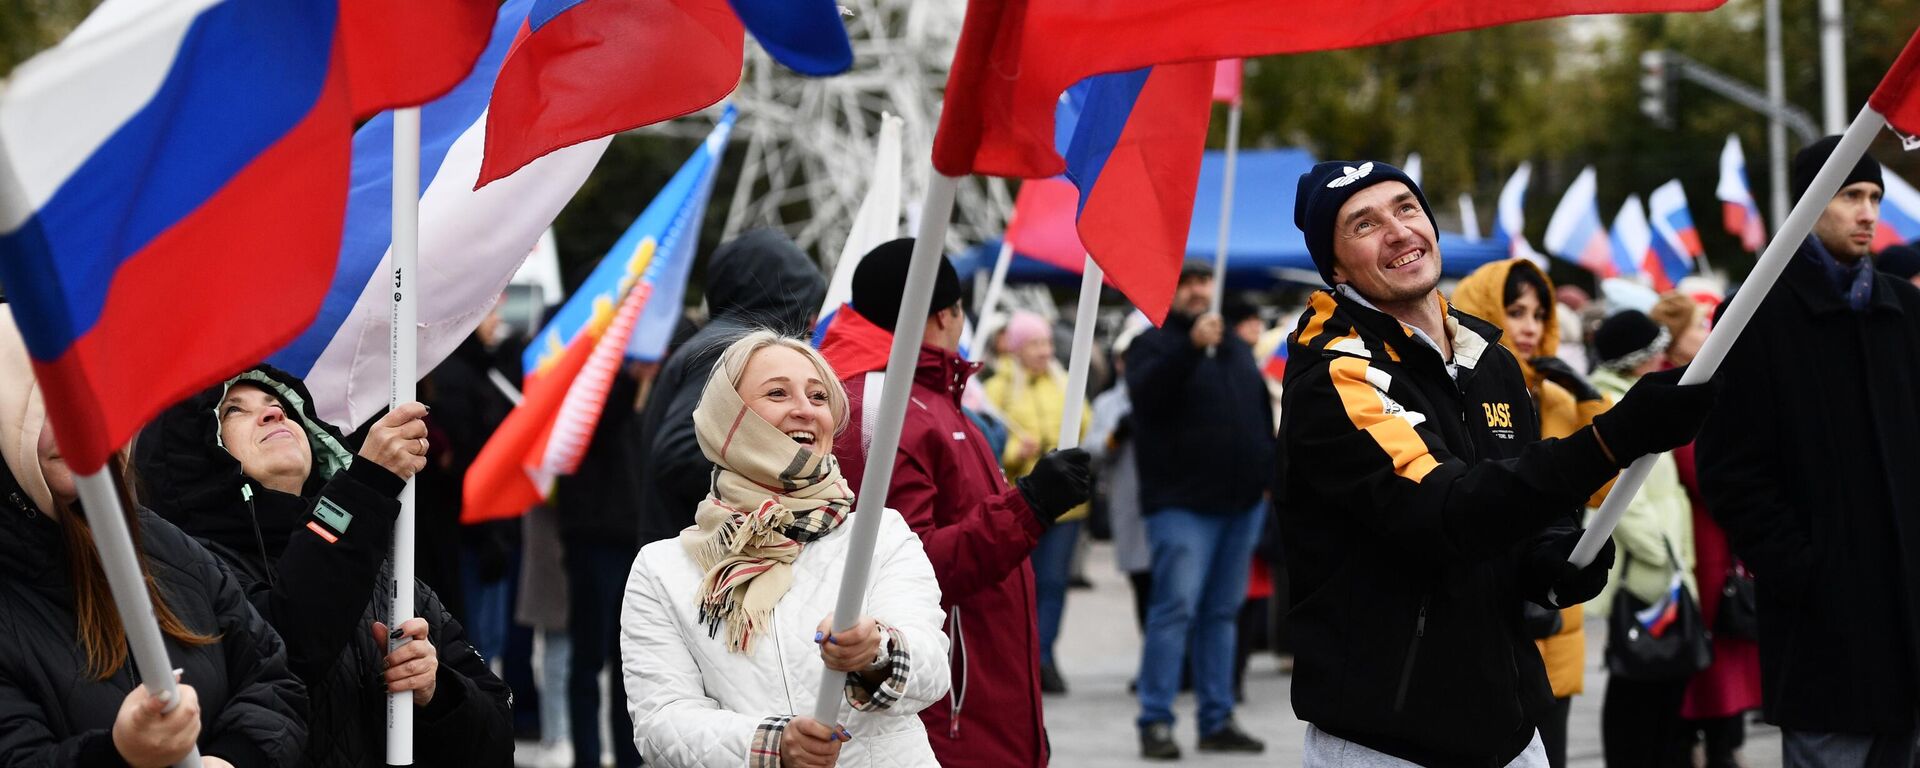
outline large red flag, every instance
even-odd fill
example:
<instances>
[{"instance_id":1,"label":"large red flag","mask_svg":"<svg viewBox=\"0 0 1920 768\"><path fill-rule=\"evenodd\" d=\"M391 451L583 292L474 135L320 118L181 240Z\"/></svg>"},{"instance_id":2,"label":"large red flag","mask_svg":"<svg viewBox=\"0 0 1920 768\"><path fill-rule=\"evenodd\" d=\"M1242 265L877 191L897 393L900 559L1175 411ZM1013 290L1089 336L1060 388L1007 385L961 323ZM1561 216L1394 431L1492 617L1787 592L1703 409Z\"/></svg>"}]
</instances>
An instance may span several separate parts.
<instances>
[{"instance_id":1,"label":"large red flag","mask_svg":"<svg viewBox=\"0 0 1920 768\"><path fill-rule=\"evenodd\" d=\"M1910 149L1919 144L1920 132L1920 31L1916 31L1890 70L1869 98L1869 104L1884 116L1887 122L1902 134Z\"/></svg>"},{"instance_id":2,"label":"large red flag","mask_svg":"<svg viewBox=\"0 0 1920 768\"><path fill-rule=\"evenodd\" d=\"M1379 0L1359 6L1349 0L1219 0L1201 4L1176 0L971 0L946 90L947 97L935 143L934 162L940 172L950 176L977 174L1017 177L1045 177L1062 173L1065 163L1054 148L1054 105L1064 89L1089 76L1166 63L1303 52L1362 46L1521 21L1579 14L1709 10L1725 0Z\"/></svg>"},{"instance_id":3,"label":"large red flag","mask_svg":"<svg viewBox=\"0 0 1920 768\"><path fill-rule=\"evenodd\" d=\"M485 186L555 149L692 113L720 101L736 87L743 69L744 27L726 0L538 0L499 73L487 118L485 153L476 187Z\"/></svg>"}]
</instances>

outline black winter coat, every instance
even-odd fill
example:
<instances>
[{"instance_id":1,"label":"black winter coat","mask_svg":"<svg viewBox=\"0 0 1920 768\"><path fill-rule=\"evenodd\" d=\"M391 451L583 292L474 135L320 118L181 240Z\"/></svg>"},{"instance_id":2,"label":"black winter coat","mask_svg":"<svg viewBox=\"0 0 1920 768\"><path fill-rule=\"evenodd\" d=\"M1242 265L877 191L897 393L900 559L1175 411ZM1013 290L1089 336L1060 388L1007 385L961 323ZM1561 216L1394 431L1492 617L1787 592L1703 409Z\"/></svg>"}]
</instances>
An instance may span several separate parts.
<instances>
[{"instance_id":1,"label":"black winter coat","mask_svg":"<svg viewBox=\"0 0 1920 768\"><path fill-rule=\"evenodd\" d=\"M707 298L712 320L665 360L644 410L639 437L640 546L672 537L693 523L695 508L708 493L712 466L697 444L692 417L712 368L727 345L754 329L769 328L790 336L804 336L826 295L826 281L816 266L785 236L774 230L752 230L716 249L707 266Z\"/></svg>"},{"instance_id":2,"label":"black winter coat","mask_svg":"<svg viewBox=\"0 0 1920 768\"><path fill-rule=\"evenodd\" d=\"M1136 338L1126 353L1126 378L1131 398L1142 512L1148 515L1165 508L1183 508L1203 513L1245 512L1261 499L1274 462L1275 436L1270 396L1249 346L1232 333L1225 334L1215 356L1191 344L1190 335L1195 318L1172 311L1161 328L1150 329Z\"/></svg>"},{"instance_id":3,"label":"black winter coat","mask_svg":"<svg viewBox=\"0 0 1920 768\"><path fill-rule=\"evenodd\" d=\"M1904 281L1879 273L1865 312L1852 311L1804 246L1785 269L1716 375L1717 403L1696 444L1699 481L1708 507L1757 581L1764 711L1770 723L1811 731L1910 733L1920 698L1920 629L1920 413L1920 291Z\"/></svg>"},{"instance_id":4,"label":"black winter coat","mask_svg":"<svg viewBox=\"0 0 1920 768\"><path fill-rule=\"evenodd\" d=\"M111 728L124 697L140 682L132 661L103 682L87 674L87 657L77 638L66 546L58 526L15 492L0 507L0 646L0 767L69 766L125 766L111 742ZM165 641L171 662L184 670L181 681L194 687L203 713L199 747L204 755L222 757L240 768L289 768L298 762L307 734L305 689L289 671L280 636L251 608L241 587L213 556L171 525L143 510L140 515L141 542L152 574L173 613L193 631L220 636L217 643L196 647Z\"/></svg>"},{"instance_id":5,"label":"black winter coat","mask_svg":"<svg viewBox=\"0 0 1920 768\"><path fill-rule=\"evenodd\" d=\"M1539 440L1538 418L1517 361L1498 341L1498 328L1456 310L1448 312L1459 379L1450 378L1440 354L1387 315L1322 290L1292 336L1283 397L1280 522L1290 580L1289 631L1296 657L1291 699L1297 716L1333 735L1432 768L1500 768L1524 750L1553 700L1540 655L1522 627L1522 600L1544 604L1562 560L1545 544L1574 530L1572 514L1616 472L1588 428L1562 440Z\"/></svg>"},{"instance_id":6,"label":"black winter coat","mask_svg":"<svg viewBox=\"0 0 1920 768\"><path fill-rule=\"evenodd\" d=\"M224 396L226 385L217 386L161 413L136 440L136 462L145 503L220 556L247 590L251 603L287 640L291 667L310 687L312 737L302 766L362 766L382 763L385 743L384 643L376 643L370 631L373 620L386 621L393 577L386 561L403 481L375 463L346 456L337 431L317 418L304 385L283 372L264 366L244 375L275 389L296 414L314 450L315 466L301 497L269 490L241 474L239 464L218 444L215 406ZM467 642L461 624L445 610L431 587L415 580L415 612L427 621L440 664L435 696L430 705L415 712L415 760L419 766L506 766L511 764L510 692ZM328 467L351 461L327 477Z\"/></svg>"}]
</instances>

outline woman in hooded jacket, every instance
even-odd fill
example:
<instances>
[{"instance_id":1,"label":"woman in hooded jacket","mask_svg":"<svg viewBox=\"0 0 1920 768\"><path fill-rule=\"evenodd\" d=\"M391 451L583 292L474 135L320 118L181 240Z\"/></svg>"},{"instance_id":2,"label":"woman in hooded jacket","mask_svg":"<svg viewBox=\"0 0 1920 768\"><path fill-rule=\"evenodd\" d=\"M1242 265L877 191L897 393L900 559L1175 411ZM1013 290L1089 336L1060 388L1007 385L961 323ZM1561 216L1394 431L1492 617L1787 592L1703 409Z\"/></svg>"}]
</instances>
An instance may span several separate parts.
<instances>
[{"instance_id":1,"label":"woman in hooded jacket","mask_svg":"<svg viewBox=\"0 0 1920 768\"><path fill-rule=\"evenodd\" d=\"M153 767L174 765L197 745L207 768L289 768L297 763L305 735L305 688L288 670L281 638L252 610L240 586L209 553L172 526L123 500L127 521L169 659L179 667L178 704L170 711L148 694L130 660L127 640L70 473L46 427L27 357L9 316L0 311L0 451L6 466L0 473L0 616L7 618L0 636L0 766Z\"/></svg>"},{"instance_id":2,"label":"woman in hooded jacket","mask_svg":"<svg viewBox=\"0 0 1920 768\"><path fill-rule=\"evenodd\" d=\"M831 450L838 427L847 423L847 398L833 370L809 345L768 331L756 331L727 347L712 371L693 417L699 445L716 467L693 524L676 537L643 547L629 577L621 622L621 656L636 745L648 765L681 768L743 764L749 768L825 768L836 765L937 767L918 712L948 693L948 647L937 581L918 537L895 510L882 509L863 614L846 632L831 632L833 610L848 556L854 497ZM824 724L796 713L812 711L822 664L847 676L837 724Z\"/></svg>"},{"instance_id":3,"label":"woman in hooded jacket","mask_svg":"<svg viewBox=\"0 0 1920 768\"><path fill-rule=\"evenodd\" d=\"M150 423L134 444L140 500L220 557L244 586L255 609L286 638L290 666L308 685L311 702L309 742L302 766L359 766L379 764L384 753L386 694L411 692L415 708L414 753L416 764L430 766L506 766L511 764L510 692L467 641L464 630L426 583L414 583L417 616L389 632L384 620L391 601L392 565L386 561L404 482L424 465L427 445L424 405L405 403L371 425L357 455L349 453L339 432L318 418L311 395L297 378L263 364L170 408Z\"/></svg>"},{"instance_id":4,"label":"woman in hooded jacket","mask_svg":"<svg viewBox=\"0 0 1920 768\"><path fill-rule=\"evenodd\" d=\"M1539 414L1542 438L1567 438L1609 407L1610 401L1559 357L1560 336L1552 282L1538 266L1524 257L1485 264L1458 283L1451 300L1456 308L1501 327L1501 342L1519 362ZM1531 616L1542 633L1534 639L1545 665L1557 707L1539 728L1552 768L1566 765L1567 726L1572 696L1582 692L1585 661L1583 607L1575 605L1560 611L1556 622L1551 615ZM1604 487L1588 503L1597 508L1608 489ZM1528 611L1546 611L1530 605Z\"/></svg>"}]
</instances>

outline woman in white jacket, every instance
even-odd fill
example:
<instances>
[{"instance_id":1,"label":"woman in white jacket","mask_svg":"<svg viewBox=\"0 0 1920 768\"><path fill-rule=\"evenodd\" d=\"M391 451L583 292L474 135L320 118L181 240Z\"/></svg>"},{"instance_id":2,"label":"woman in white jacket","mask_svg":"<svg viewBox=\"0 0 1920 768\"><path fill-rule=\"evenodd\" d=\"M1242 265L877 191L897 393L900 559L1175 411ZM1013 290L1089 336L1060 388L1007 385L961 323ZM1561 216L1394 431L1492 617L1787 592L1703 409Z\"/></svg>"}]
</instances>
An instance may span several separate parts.
<instances>
[{"instance_id":1,"label":"woman in white jacket","mask_svg":"<svg viewBox=\"0 0 1920 768\"><path fill-rule=\"evenodd\" d=\"M810 346L768 331L757 331L732 344L717 361L693 418L702 452L716 465L709 495L698 507L695 524L675 538L644 547L630 573L621 621L621 658L636 746L649 765L820 768L831 766L938 766L917 713L948 693L948 649L936 580L918 538L895 510L885 510L873 556L866 614L848 632L828 634L848 550L853 495L830 449L833 437L846 420L847 398L831 368ZM802 715L814 706L823 663L847 678L838 724L822 724Z\"/></svg>"}]
</instances>

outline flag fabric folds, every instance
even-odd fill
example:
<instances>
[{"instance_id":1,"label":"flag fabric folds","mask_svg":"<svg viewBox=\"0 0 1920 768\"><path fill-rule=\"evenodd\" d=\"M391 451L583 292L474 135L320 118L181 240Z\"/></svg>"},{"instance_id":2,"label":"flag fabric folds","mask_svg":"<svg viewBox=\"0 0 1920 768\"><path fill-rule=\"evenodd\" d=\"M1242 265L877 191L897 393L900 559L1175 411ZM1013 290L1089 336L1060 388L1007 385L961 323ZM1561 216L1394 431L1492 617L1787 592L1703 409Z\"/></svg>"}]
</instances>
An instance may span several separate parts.
<instances>
[{"instance_id":1,"label":"flag fabric folds","mask_svg":"<svg viewBox=\"0 0 1920 768\"><path fill-rule=\"evenodd\" d=\"M1678 281L1692 272L1695 259L1705 252L1687 205L1685 193L1678 179L1663 184L1652 192L1648 200L1650 222L1654 235L1651 253L1644 261L1644 269L1654 288L1662 292L1671 290Z\"/></svg>"},{"instance_id":2,"label":"flag fabric folds","mask_svg":"<svg viewBox=\"0 0 1920 768\"><path fill-rule=\"evenodd\" d=\"M708 199L736 114L730 106L702 146L677 172L537 336L524 354L524 398L481 450L464 481L463 523L517 517L546 496L554 477L573 472L591 438L617 371L627 357L631 339L647 306L660 299L666 276L675 273L674 260L690 260Z\"/></svg>"},{"instance_id":3,"label":"flag fabric folds","mask_svg":"<svg viewBox=\"0 0 1920 768\"><path fill-rule=\"evenodd\" d=\"M1498 197L1496 216L1496 234L1508 242L1510 257L1527 257L1544 268L1546 263L1543 257L1535 251L1524 235L1525 216L1524 211L1524 198L1530 184L1531 164L1523 161L1504 185Z\"/></svg>"},{"instance_id":4,"label":"flag fabric folds","mask_svg":"<svg viewBox=\"0 0 1920 768\"><path fill-rule=\"evenodd\" d=\"M829 282L812 339L813 346L819 347L843 306L850 303L853 275L863 257L875 247L900 237L902 182L902 144L903 118L884 113L876 143L876 154L866 193L857 211Z\"/></svg>"},{"instance_id":5,"label":"flag fabric folds","mask_svg":"<svg viewBox=\"0 0 1920 768\"><path fill-rule=\"evenodd\" d=\"M1075 226L1080 194L1071 181L1061 177L1024 180L1015 196L1014 209L1006 230L1006 238L1017 253L1076 274L1083 269L1087 251Z\"/></svg>"},{"instance_id":6,"label":"flag fabric folds","mask_svg":"<svg viewBox=\"0 0 1920 768\"><path fill-rule=\"evenodd\" d=\"M1597 275L1608 276L1615 274L1606 228L1599 213L1596 194L1597 186L1595 170L1590 165L1579 174L1564 195L1550 219L1543 243L1551 254L1575 263Z\"/></svg>"},{"instance_id":7,"label":"flag fabric folds","mask_svg":"<svg viewBox=\"0 0 1920 768\"><path fill-rule=\"evenodd\" d=\"M430 372L479 324L553 219L586 179L611 139L584 142L539 159L496 185L474 190L482 153L486 111L497 73L534 0L510 0L497 14L491 42L465 79L444 96L421 107L421 193L418 267L422 276L417 319L417 371ZM390 290L392 114L382 112L354 135L352 175L337 269L319 314L301 335L267 361L306 380L321 417L349 431L387 406L391 331Z\"/></svg>"},{"instance_id":8,"label":"flag fabric folds","mask_svg":"<svg viewBox=\"0 0 1920 768\"><path fill-rule=\"evenodd\" d=\"M1214 62L1189 62L1099 76L1075 85L1060 102L1057 141L1066 162L1065 176L1078 191L1075 224L1081 243L1106 273L1106 278L1157 325L1166 315L1185 250L1208 125L1215 68Z\"/></svg>"},{"instance_id":9,"label":"flag fabric folds","mask_svg":"<svg viewBox=\"0 0 1920 768\"><path fill-rule=\"evenodd\" d=\"M745 27L774 59L790 69L803 75L819 77L840 74L852 66L853 54L837 3L832 0L731 0L732 7Z\"/></svg>"},{"instance_id":10,"label":"flag fabric folds","mask_svg":"<svg viewBox=\"0 0 1920 768\"><path fill-rule=\"evenodd\" d=\"M1909 243L1920 240L1920 192L1907 182L1890 171L1883 170L1884 191L1873 247L1876 252L1889 245L1900 243Z\"/></svg>"},{"instance_id":11,"label":"flag fabric folds","mask_svg":"<svg viewBox=\"0 0 1920 768\"><path fill-rule=\"evenodd\" d=\"M1610 237L1611 275L1624 276L1634 276L1640 274L1644 263L1649 258L1653 235L1642 199L1636 194L1629 195L1614 218Z\"/></svg>"},{"instance_id":12,"label":"flag fabric folds","mask_svg":"<svg viewBox=\"0 0 1920 768\"><path fill-rule=\"evenodd\" d=\"M1867 100L1869 105L1883 116L1887 122L1902 138L1908 150L1920 148L1920 31L1916 31L1890 69Z\"/></svg>"},{"instance_id":13,"label":"flag fabric folds","mask_svg":"<svg viewBox=\"0 0 1920 768\"><path fill-rule=\"evenodd\" d=\"M1054 147L1053 112L1058 96L1073 84L1098 74L1126 72L1154 65L1354 47L1534 19L1579 14L1703 10L1718 7L1724 0L1489 0L1446 2L1427 0L1381 0L1366 5L1366 21L1356 20L1354 3L1343 0L1303 0L1278 4L1269 0L1222 0L1202 4L1175 0L971 0L968 7L949 80L933 154L936 169L949 176L976 174L1042 178L1060 173L1067 164Z\"/></svg>"},{"instance_id":14,"label":"flag fabric folds","mask_svg":"<svg viewBox=\"0 0 1920 768\"><path fill-rule=\"evenodd\" d=\"M35 363L66 458L79 473L93 472L158 410L263 358L294 337L319 309L335 267L347 194L352 122L384 108L429 100L457 84L483 49L494 7L480 0L420 0L398 10L364 0L270 4L206 0L107 0L63 43L18 67L0 101L0 275ZM258 284L259 290L235 290L242 281Z\"/></svg>"},{"instance_id":15,"label":"flag fabric folds","mask_svg":"<svg viewBox=\"0 0 1920 768\"><path fill-rule=\"evenodd\" d=\"M562 147L692 113L722 100L737 84L742 73L744 30L727 0L536 0L501 69L487 118L485 154L477 185L483 186L512 173L534 159Z\"/></svg>"},{"instance_id":16,"label":"flag fabric folds","mask_svg":"<svg viewBox=\"0 0 1920 768\"><path fill-rule=\"evenodd\" d=\"M1723 221L1726 233L1739 238L1743 249L1758 253L1764 245L1766 237L1764 222L1748 182L1743 150L1737 135L1729 133L1720 157L1719 179L1716 188L1716 197L1722 201Z\"/></svg>"}]
</instances>

